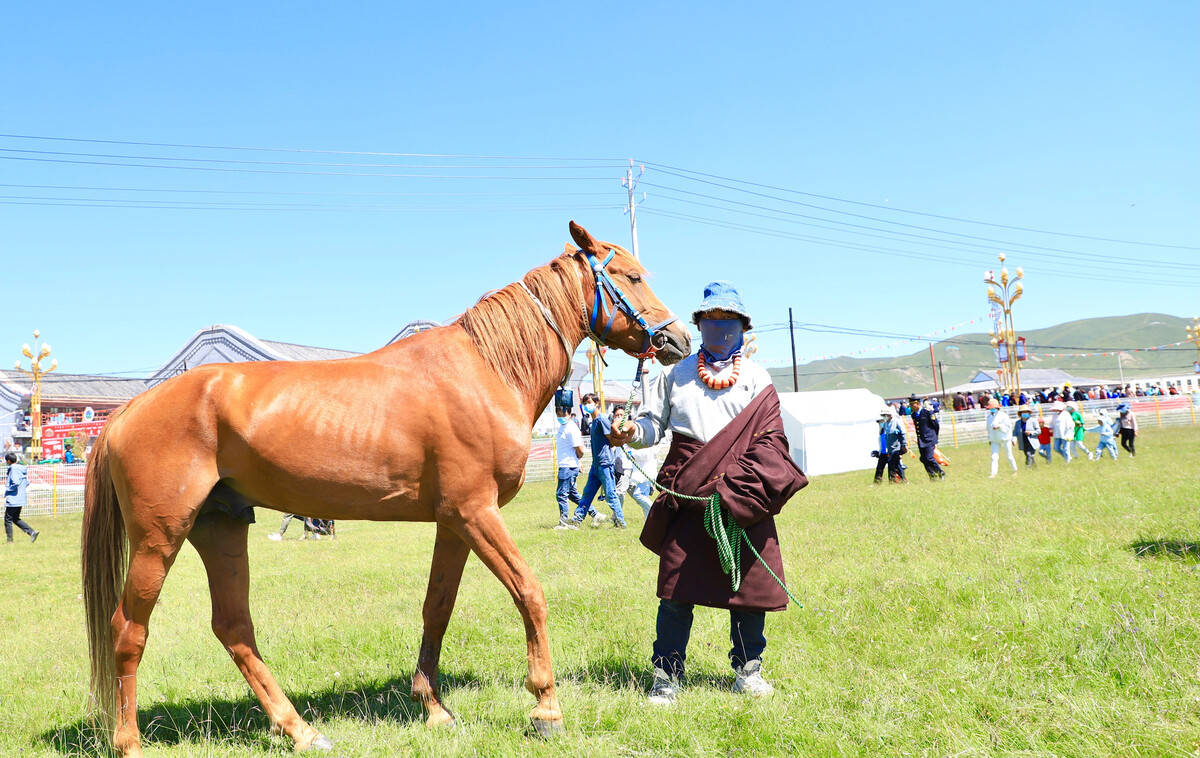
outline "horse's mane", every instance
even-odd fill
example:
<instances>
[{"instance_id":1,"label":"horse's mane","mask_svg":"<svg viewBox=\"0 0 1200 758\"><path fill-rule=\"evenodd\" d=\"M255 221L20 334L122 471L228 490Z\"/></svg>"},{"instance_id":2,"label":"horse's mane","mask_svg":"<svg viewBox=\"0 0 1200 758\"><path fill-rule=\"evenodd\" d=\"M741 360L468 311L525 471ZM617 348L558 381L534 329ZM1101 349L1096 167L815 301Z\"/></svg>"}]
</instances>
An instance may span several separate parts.
<instances>
[{"instance_id":1,"label":"horse's mane","mask_svg":"<svg viewBox=\"0 0 1200 758\"><path fill-rule=\"evenodd\" d=\"M457 322L467 333L483 359L511 386L530 396L544 389L541 384L554 367L554 361L561 347L556 338L548 350L544 350L546 322L541 312L517 282L487 295L462 315ZM547 306L569 340L582 313L579 267L570 256L562 255L545 265L532 270L523 277L525 284Z\"/></svg>"}]
</instances>

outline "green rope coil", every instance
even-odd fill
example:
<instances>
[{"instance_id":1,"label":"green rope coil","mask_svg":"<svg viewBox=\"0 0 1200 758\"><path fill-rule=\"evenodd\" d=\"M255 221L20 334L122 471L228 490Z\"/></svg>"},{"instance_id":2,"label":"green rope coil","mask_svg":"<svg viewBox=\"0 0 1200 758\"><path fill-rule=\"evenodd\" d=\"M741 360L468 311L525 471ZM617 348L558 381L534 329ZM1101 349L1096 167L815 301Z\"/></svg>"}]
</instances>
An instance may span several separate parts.
<instances>
[{"instance_id":1,"label":"green rope coil","mask_svg":"<svg viewBox=\"0 0 1200 758\"><path fill-rule=\"evenodd\" d=\"M641 469L629 451L625 449L626 456L635 469L650 482L651 486L680 500L705 503L704 512L704 523L706 532L715 542L722 572L729 575L732 593L738 592L742 583L741 560L741 547L744 542L755 557L796 606L803 608L802 604L770 567L754 547L745 531L723 506L719 493L715 492L707 498L680 493L663 486ZM643 361L639 360L634 386L625 405L625 414L627 419L631 418L634 395L641 382Z\"/></svg>"}]
</instances>

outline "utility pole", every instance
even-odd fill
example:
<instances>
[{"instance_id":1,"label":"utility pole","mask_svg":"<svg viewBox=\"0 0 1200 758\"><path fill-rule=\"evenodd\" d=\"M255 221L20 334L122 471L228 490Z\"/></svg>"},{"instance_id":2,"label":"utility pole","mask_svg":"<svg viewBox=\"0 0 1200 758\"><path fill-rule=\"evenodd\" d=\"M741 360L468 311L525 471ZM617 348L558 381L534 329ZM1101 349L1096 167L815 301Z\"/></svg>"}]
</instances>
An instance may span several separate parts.
<instances>
[{"instance_id":1,"label":"utility pole","mask_svg":"<svg viewBox=\"0 0 1200 758\"><path fill-rule=\"evenodd\" d=\"M633 171L634 163L632 158L628 160L630 165L622 181L622 186L627 189L628 203L624 212L629 215L631 230L631 250L636 259L640 260L636 220L636 208L639 202L635 196L637 184L644 172L644 165L640 166L639 171L635 178ZM644 202L646 196L643 191L641 201Z\"/></svg>"},{"instance_id":2,"label":"utility pole","mask_svg":"<svg viewBox=\"0 0 1200 758\"><path fill-rule=\"evenodd\" d=\"M938 375L936 371L936 367L934 355L933 344L932 341L929 345L929 351L931 363L931 371L933 383L934 394L938 394Z\"/></svg>"},{"instance_id":3,"label":"utility pole","mask_svg":"<svg viewBox=\"0 0 1200 758\"><path fill-rule=\"evenodd\" d=\"M789 306L789 330L791 345L792 368L794 391L798 392L798 373L796 357L793 315L793 309Z\"/></svg>"},{"instance_id":4,"label":"utility pole","mask_svg":"<svg viewBox=\"0 0 1200 758\"><path fill-rule=\"evenodd\" d=\"M943 361L938 361L937 364L938 370L938 374L942 385L941 389L943 397L947 397L948 395L946 386L944 378L943 365Z\"/></svg>"}]
</instances>

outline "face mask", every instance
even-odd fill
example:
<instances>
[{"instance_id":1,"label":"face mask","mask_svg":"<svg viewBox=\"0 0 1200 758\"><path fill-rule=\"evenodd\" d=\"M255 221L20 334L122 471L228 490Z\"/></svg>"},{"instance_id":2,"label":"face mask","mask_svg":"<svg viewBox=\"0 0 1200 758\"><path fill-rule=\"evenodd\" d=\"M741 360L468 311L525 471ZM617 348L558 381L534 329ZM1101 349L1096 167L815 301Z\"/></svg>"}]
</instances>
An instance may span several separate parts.
<instances>
[{"instance_id":1,"label":"face mask","mask_svg":"<svg viewBox=\"0 0 1200 758\"><path fill-rule=\"evenodd\" d=\"M567 420L566 417L557 417L557 422L560 426L565 425Z\"/></svg>"},{"instance_id":2,"label":"face mask","mask_svg":"<svg viewBox=\"0 0 1200 758\"><path fill-rule=\"evenodd\" d=\"M595 406L591 404L583 404L582 409L585 413L590 414L594 412Z\"/></svg>"},{"instance_id":3,"label":"face mask","mask_svg":"<svg viewBox=\"0 0 1200 758\"><path fill-rule=\"evenodd\" d=\"M1026 413L1021 414L1021 419L1027 420L1030 418L1030 414Z\"/></svg>"},{"instance_id":4,"label":"face mask","mask_svg":"<svg viewBox=\"0 0 1200 758\"><path fill-rule=\"evenodd\" d=\"M699 324L702 340L702 346L715 360L725 360L737 350L741 348L743 343L743 325L741 319L717 319L701 318Z\"/></svg>"}]
</instances>

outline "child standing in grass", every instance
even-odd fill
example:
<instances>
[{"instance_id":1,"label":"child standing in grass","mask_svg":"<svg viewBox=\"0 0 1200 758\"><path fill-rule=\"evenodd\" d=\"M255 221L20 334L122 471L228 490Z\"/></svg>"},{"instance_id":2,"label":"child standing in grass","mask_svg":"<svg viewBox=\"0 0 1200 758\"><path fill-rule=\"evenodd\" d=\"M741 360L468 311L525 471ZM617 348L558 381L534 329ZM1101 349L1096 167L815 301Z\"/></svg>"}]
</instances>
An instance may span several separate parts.
<instances>
[{"instance_id":1,"label":"child standing in grass","mask_svg":"<svg viewBox=\"0 0 1200 758\"><path fill-rule=\"evenodd\" d=\"M1095 454L1095 460L1099 461L1106 449L1114 461L1118 459L1113 423L1105 409L1100 409L1097 413L1097 426L1086 431L1099 433L1100 439Z\"/></svg>"},{"instance_id":2,"label":"child standing in grass","mask_svg":"<svg viewBox=\"0 0 1200 758\"><path fill-rule=\"evenodd\" d=\"M1053 451L1052 446L1053 433L1051 425L1045 418L1039 418L1037 422L1038 426L1038 433L1037 437L1040 449L1040 453L1045 457L1047 463L1052 462Z\"/></svg>"}]
</instances>

